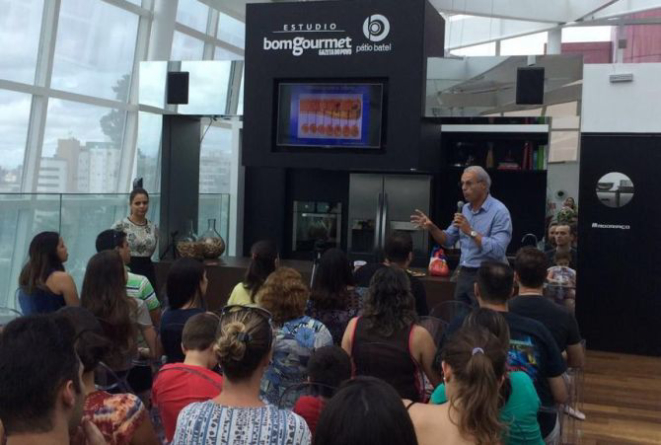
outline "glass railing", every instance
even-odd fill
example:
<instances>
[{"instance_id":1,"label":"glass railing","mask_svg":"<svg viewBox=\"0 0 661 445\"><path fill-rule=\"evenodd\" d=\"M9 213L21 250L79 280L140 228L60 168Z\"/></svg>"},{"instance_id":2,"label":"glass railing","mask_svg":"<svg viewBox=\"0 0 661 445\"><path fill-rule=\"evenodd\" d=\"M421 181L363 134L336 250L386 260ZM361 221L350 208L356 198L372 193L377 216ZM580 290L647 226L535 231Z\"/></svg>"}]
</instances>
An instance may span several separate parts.
<instances>
[{"instance_id":1,"label":"glass railing","mask_svg":"<svg viewBox=\"0 0 661 445\"><path fill-rule=\"evenodd\" d=\"M100 232L111 227L113 223L125 217L128 212L128 194L0 194L0 307L16 308L15 294L21 269L27 261L28 247L33 237L38 233L44 231L54 231L59 232L68 248L69 258L64 267L72 275L80 292L87 262L95 252L95 239ZM227 243L228 239L230 199L229 194L200 194L198 225L198 233L206 232L208 219L216 219L216 229ZM158 225L160 213L160 195L152 194L150 198L149 219Z\"/></svg>"}]
</instances>

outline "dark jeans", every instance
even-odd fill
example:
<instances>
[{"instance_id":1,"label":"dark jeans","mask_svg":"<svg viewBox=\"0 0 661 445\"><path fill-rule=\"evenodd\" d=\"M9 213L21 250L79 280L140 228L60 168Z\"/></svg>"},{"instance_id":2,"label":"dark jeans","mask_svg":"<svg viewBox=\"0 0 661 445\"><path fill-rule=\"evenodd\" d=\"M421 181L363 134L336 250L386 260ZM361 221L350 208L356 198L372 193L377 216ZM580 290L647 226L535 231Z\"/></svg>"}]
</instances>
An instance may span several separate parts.
<instances>
[{"instance_id":1,"label":"dark jeans","mask_svg":"<svg viewBox=\"0 0 661 445\"><path fill-rule=\"evenodd\" d=\"M474 308L478 306L474 291L474 284L476 280L477 268L473 268L461 267L455 289L454 299L467 304Z\"/></svg>"}]
</instances>

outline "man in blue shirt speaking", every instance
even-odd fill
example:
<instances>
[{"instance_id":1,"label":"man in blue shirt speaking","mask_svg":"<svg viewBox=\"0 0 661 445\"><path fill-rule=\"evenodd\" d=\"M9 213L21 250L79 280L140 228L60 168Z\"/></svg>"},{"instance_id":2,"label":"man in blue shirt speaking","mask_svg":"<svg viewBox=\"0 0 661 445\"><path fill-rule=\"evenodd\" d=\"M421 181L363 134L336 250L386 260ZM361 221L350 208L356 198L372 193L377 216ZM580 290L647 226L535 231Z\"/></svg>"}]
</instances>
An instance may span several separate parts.
<instances>
[{"instance_id":1,"label":"man in blue shirt speaking","mask_svg":"<svg viewBox=\"0 0 661 445\"><path fill-rule=\"evenodd\" d=\"M476 307L477 303L474 293L474 285L477 271L483 261L497 261L507 264L506 251L512 236L512 225L510 213L504 204L490 195L491 178L484 168L477 166L470 166L463 171L460 184L466 203L461 208L461 212L454 215L453 221L446 230L441 230L421 211L416 209L410 221L430 233L436 242L446 247L451 247L459 240L461 252L459 277L455 289L455 299Z\"/></svg>"}]
</instances>

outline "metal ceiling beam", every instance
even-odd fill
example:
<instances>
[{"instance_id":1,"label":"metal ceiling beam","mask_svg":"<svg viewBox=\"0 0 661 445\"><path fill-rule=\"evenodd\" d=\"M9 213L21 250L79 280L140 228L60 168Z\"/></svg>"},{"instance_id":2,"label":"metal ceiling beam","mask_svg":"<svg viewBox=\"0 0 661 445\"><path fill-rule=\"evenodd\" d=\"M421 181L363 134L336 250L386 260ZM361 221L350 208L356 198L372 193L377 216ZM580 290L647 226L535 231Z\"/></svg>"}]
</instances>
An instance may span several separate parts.
<instances>
[{"instance_id":1,"label":"metal ceiling beam","mask_svg":"<svg viewBox=\"0 0 661 445\"><path fill-rule=\"evenodd\" d=\"M589 15L584 19L589 20L593 20L615 18L622 16L651 10L661 8L661 0L619 0L614 4Z\"/></svg>"},{"instance_id":2,"label":"metal ceiling beam","mask_svg":"<svg viewBox=\"0 0 661 445\"><path fill-rule=\"evenodd\" d=\"M454 20L446 24L445 47L449 50L480 44L547 31L558 28L559 24L523 21L481 17L468 17L461 20Z\"/></svg>"}]
</instances>

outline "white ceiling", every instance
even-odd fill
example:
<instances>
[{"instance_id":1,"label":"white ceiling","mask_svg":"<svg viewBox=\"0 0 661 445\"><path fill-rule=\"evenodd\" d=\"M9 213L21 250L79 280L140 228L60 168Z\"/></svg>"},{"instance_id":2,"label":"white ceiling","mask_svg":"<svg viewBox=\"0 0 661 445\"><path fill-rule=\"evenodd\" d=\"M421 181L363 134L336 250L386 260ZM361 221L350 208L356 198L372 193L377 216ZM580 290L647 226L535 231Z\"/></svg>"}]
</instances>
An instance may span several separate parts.
<instances>
[{"instance_id":1,"label":"white ceiling","mask_svg":"<svg viewBox=\"0 0 661 445\"><path fill-rule=\"evenodd\" d=\"M449 50L515 37L554 30L567 26L610 26L622 24L621 18L629 14L661 8L661 0L428 0L447 18L445 47ZM260 3L281 2L287 0L198 0L204 3L238 18L245 18L245 4L250 3Z\"/></svg>"}]
</instances>

